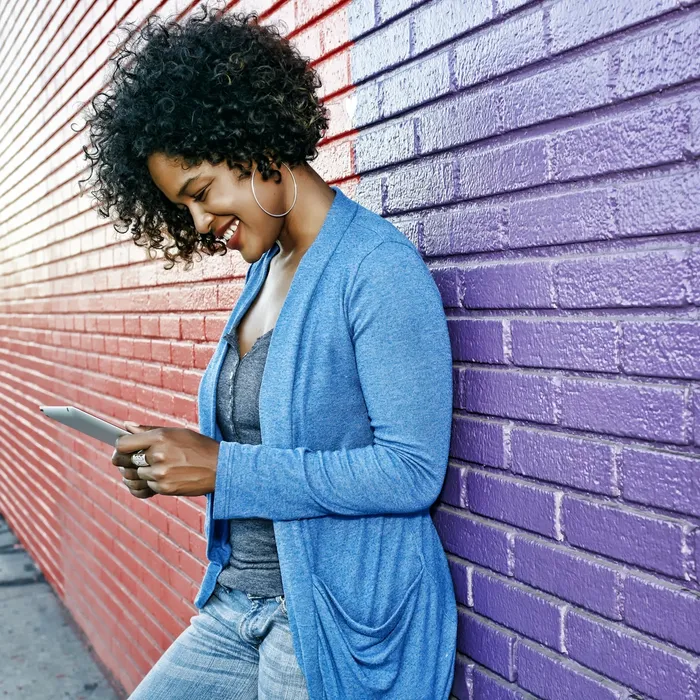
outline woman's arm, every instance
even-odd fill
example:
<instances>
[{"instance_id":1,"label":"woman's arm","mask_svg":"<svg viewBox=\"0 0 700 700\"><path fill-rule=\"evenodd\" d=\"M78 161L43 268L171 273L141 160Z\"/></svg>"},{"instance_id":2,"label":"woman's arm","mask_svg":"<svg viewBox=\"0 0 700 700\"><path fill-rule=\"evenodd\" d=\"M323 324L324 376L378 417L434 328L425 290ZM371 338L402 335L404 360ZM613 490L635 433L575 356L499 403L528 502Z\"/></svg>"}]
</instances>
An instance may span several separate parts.
<instances>
[{"instance_id":1,"label":"woman's arm","mask_svg":"<svg viewBox=\"0 0 700 700\"><path fill-rule=\"evenodd\" d=\"M374 435L373 444L358 448L315 451L303 447L283 448L228 442L220 442L212 516L217 519L257 517L279 520L325 516L329 514L360 515L413 512L426 509L436 500L441 490L447 466L452 416L452 360L447 325L440 294L427 266L411 243L384 241L367 254L359 266L346 303L360 381Z\"/></svg>"}]
</instances>

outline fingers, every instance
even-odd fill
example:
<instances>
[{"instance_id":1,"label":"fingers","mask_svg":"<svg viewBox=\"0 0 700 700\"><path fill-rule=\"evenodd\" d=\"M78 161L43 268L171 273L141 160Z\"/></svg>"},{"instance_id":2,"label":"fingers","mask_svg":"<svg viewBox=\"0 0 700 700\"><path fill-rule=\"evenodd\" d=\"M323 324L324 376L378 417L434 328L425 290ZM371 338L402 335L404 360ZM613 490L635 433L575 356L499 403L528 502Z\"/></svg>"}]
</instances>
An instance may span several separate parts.
<instances>
[{"instance_id":1,"label":"fingers","mask_svg":"<svg viewBox=\"0 0 700 700\"><path fill-rule=\"evenodd\" d=\"M141 490L149 488L148 482L144 480L123 478L123 481L127 486L130 490Z\"/></svg>"},{"instance_id":2,"label":"fingers","mask_svg":"<svg viewBox=\"0 0 700 700\"><path fill-rule=\"evenodd\" d=\"M123 467L119 466L118 470L122 476L126 479L131 480L139 480L138 472L137 468Z\"/></svg>"},{"instance_id":3,"label":"fingers","mask_svg":"<svg viewBox=\"0 0 700 700\"><path fill-rule=\"evenodd\" d=\"M115 450L112 456L111 460L112 464L116 466L121 467L133 466L133 463L131 461L131 453L123 453Z\"/></svg>"},{"instance_id":4,"label":"fingers","mask_svg":"<svg viewBox=\"0 0 700 700\"><path fill-rule=\"evenodd\" d=\"M156 495L149 487L144 489L135 490L129 489L129 490L132 495L138 498L149 498Z\"/></svg>"},{"instance_id":5,"label":"fingers","mask_svg":"<svg viewBox=\"0 0 700 700\"><path fill-rule=\"evenodd\" d=\"M115 450L111 460L113 465L118 466L125 485L133 496L140 498L149 498L157 494L148 485L147 481L139 478L138 470L131 461L131 453L121 453Z\"/></svg>"},{"instance_id":6,"label":"fingers","mask_svg":"<svg viewBox=\"0 0 700 700\"><path fill-rule=\"evenodd\" d=\"M134 467L132 460L132 453L124 453L120 452L116 451L113 453L111 461L113 465L124 468L129 468Z\"/></svg>"},{"instance_id":7,"label":"fingers","mask_svg":"<svg viewBox=\"0 0 700 700\"><path fill-rule=\"evenodd\" d=\"M119 471L123 478L123 482L127 487L131 494L139 498L149 498L157 493L151 489L147 481L139 478L137 468L129 468L119 467Z\"/></svg>"}]
</instances>

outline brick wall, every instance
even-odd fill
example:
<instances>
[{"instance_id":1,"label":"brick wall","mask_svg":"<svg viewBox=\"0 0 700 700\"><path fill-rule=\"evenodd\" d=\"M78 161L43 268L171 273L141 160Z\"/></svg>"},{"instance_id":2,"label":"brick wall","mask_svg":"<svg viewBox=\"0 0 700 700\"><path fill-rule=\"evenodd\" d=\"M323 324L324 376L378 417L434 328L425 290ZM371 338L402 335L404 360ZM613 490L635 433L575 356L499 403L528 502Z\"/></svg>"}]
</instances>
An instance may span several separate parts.
<instances>
[{"instance_id":1,"label":"brick wall","mask_svg":"<svg viewBox=\"0 0 700 700\"><path fill-rule=\"evenodd\" d=\"M697 307L700 300L700 175L697 158L700 153L700 8L688 3L633 0L520 2L380 2L374 16L358 9L352 56L357 98L355 160L363 200L394 222L421 249L441 289L449 323L454 359L454 420L449 474L433 517L450 560L459 606L458 660L453 691L458 698L655 698L665 700L700 697L700 600L698 580L700 543L700 330Z\"/></svg>"},{"instance_id":2,"label":"brick wall","mask_svg":"<svg viewBox=\"0 0 700 700\"><path fill-rule=\"evenodd\" d=\"M699 360L700 229L700 4L668 0L458 0L245 1L234 8L259 11L264 22L276 22L318 69L332 122L313 165L326 181L393 222L420 249L443 295L453 345L455 414L448 476L433 515L451 565L460 614L455 698L653 698L664 700L700 697L700 584L700 366ZM5 3L0 10L0 145L0 325L0 508L123 687L131 691L196 612L192 603L204 570L203 497L134 499L109 461L112 450L42 417L38 405L73 404L106 418L197 428L197 386L242 287L246 264L239 256L211 257L176 277L93 214L76 181L85 175L81 136L72 129L84 104L102 88L120 22L188 11L196 2L43 2Z\"/></svg>"}]
</instances>

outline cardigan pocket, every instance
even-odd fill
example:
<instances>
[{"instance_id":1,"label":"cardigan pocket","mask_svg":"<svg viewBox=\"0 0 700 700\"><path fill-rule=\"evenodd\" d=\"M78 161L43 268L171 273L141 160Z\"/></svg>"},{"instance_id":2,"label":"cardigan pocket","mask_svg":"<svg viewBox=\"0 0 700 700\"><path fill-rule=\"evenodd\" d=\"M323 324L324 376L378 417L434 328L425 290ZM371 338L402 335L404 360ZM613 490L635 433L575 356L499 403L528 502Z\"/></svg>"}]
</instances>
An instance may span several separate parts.
<instances>
[{"instance_id":1,"label":"cardigan pocket","mask_svg":"<svg viewBox=\"0 0 700 700\"><path fill-rule=\"evenodd\" d=\"M378 693L377 698L391 689L400 670L406 643L405 633L411 622L424 572L424 558L419 554L420 569L405 591L399 602L385 620L380 620L373 626L361 623L349 615L337 597L320 577L312 572L313 590L317 608L319 629L318 650L321 657L325 657L324 667L337 669L337 691L347 698L356 697L359 682L364 690ZM390 595L396 592L393 588Z\"/></svg>"}]
</instances>

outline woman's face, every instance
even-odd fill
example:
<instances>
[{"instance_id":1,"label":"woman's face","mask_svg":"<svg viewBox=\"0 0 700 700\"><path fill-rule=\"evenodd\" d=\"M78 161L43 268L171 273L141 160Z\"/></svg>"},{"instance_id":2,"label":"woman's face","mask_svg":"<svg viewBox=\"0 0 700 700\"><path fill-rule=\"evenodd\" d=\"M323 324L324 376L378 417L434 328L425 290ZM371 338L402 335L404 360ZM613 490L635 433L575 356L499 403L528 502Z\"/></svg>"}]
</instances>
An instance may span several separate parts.
<instances>
[{"instance_id":1,"label":"woman's face","mask_svg":"<svg viewBox=\"0 0 700 700\"><path fill-rule=\"evenodd\" d=\"M225 162L213 166L208 160L185 170L181 161L161 153L154 153L148 157L148 169L155 184L171 202L183 209L189 209L196 229L199 233L212 233L221 238L234 217L240 221L236 234L227 242L228 249L237 249L248 263L255 262L276 243L285 226L285 217L273 217L263 212L256 202L252 192L250 178L238 181L239 171L229 169ZM255 193L262 207L273 213L284 213L289 207L285 205L283 183L278 184L271 178L265 183L256 170L254 176ZM257 164L253 161L251 168Z\"/></svg>"}]
</instances>

